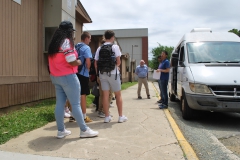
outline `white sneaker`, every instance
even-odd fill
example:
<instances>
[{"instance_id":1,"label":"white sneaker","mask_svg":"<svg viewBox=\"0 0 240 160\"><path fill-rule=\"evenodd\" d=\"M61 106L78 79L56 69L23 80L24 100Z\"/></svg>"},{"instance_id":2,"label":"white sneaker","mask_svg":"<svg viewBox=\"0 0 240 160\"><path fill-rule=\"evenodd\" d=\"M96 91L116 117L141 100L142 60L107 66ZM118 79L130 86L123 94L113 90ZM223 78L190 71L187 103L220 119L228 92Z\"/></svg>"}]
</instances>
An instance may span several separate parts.
<instances>
[{"instance_id":1,"label":"white sneaker","mask_svg":"<svg viewBox=\"0 0 240 160\"><path fill-rule=\"evenodd\" d=\"M97 136L99 133L100 132L96 131L91 130L88 126L87 129L85 132L81 131L80 133L80 137L82 138L93 137Z\"/></svg>"},{"instance_id":2,"label":"white sneaker","mask_svg":"<svg viewBox=\"0 0 240 160\"><path fill-rule=\"evenodd\" d=\"M65 112L69 114L71 113L71 112L68 107L65 107Z\"/></svg>"},{"instance_id":3,"label":"white sneaker","mask_svg":"<svg viewBox=\"0 0 240 160\"><path fill-rule=\"evenodd\" d=\"M71 131L64 129L64 131L58 131L57 136L57 138L61 138L60 139L65 137L66 136L70 135L71 133Z\"/></svg>"},{"instance_id":4,"label":"white sneaker","mask_svg":"<svg viewBox=\"0 0 240 160\"><path fill-rule=\"evenodd\" d=\"M125 122L129 119L127 117L123 115L124 116L119 116L119 118L118 122L121 123Z\"/></svg>"},{"instance_id":5,"label":"white sneaker","mask_svg":"<svg viewBox=\"0 0 240 160\"><path fill-rule=\"evenodd\" d=\"M103 112L99 112L98 115L100 118L105 118L105 114Z\"/></svg>"},{"instance_id":6,"label":"white sneaker","mask_svg":"<svg viewBox=\"0 0 240 160\"><path fill-rule=\"evenodd\" d=\"M111 120L112 119L111 116L107 116L109 117L105 117L104 122L105 123L109 123Z\"/></svg>"},{"instance_id":7,"label":"white sneaker","mask_svg":"<svg viewBox=\"0 0 240 160\"><path fill-rule=\"evenodd\" d=\"M64 117L67 118L71 117L71 115L69 113L65 112Z\"/></svg>"}]
</instances>

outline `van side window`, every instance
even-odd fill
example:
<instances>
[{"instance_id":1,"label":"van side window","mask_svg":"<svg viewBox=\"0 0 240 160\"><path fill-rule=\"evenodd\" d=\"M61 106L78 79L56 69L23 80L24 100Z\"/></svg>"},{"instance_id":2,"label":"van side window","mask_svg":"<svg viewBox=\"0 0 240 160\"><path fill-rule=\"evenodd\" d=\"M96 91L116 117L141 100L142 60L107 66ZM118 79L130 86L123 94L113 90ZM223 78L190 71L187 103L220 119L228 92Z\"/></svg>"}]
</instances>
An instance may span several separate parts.
<instances>
[{"instance_id":1,"label":"van side window","mask_svg":"<svg viewBox=\"0 0 240 160\"><path fill-rule=\"evenodd\" d=\"M184 62L185 61L184 52L184 46L182 46L180 50L180 54L179 61Z\"/></svg>"}]
</instances>

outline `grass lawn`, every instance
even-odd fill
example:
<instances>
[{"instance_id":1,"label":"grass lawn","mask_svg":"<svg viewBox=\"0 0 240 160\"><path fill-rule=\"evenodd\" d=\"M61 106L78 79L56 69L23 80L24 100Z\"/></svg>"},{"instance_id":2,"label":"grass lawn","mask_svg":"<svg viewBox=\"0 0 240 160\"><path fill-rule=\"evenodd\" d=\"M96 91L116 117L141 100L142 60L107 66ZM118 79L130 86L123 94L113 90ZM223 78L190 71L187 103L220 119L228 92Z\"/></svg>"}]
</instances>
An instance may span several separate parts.
<instances>
[{"instance_id":1,"label":"grass lawn","mask_svg":"<svg viewBox=\"0 0 240 160\"><path fill-rule=\"evenodd\" d=\"M12 138L19 136L19 135L30 131L43 126L50 122L54 121L55 119L54 114L54 110L56 101L54 100L45 100L40 102L32 107L23 107L22 109L0 116L0 144L4 144L5 143ZM138 83L136 82L129 82L121 84L122 90L124 90ZM94 97L93 95L89 95L88 97L87 95L87 105L89 106L93 101Z\"/></svg>"}]
</instances>

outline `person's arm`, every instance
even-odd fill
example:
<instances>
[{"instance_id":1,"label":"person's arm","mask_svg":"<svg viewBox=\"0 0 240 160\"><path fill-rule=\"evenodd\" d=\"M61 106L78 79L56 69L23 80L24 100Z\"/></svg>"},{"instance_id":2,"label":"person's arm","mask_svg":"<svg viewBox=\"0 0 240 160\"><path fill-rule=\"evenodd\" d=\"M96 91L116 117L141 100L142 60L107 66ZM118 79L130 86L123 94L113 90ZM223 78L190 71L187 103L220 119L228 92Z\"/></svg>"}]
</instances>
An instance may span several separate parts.
<instances>
[{"instance_id":1,"label":"person's arm","mask_svg":"<svg viewBox=\"0 0 240 160\"><path fill-rule=\"evenodd\" d=\"M161 72L168 73L170 70L170 68L165 68L167 69L159 69L156 71Z\"/></svg>"},{"instance_id":2,"label":"person's arm","mask_svg":"<svg viewBox=\"0 0 240 160\"><path fill-rule=\"evenodd\" d=\"M94 59L95 59L94 64L94 65L96 72L97 77L99 74L98 69L97 62L99 58L99 53L100 47L98 47L97 51L96 51Z\"/></svg>"},{"instance_id":3,"label":"person's arm","mask_svg":"<svg viewBox=\"0 0 240 160\"><path fill-rule=\"evenodd\" d=\"M98 72L97 65L97 61L95 59L94 64L97 76L99 73Z\"/></svg>"},{"instance_id":4,"label":"person's arm","mask_svg":"<svg viewBox=\"0 0 240 160\"><path fill-rule=\"evenodd\" d=\"M69 39L65 39L64 43L62 44L61 49L63 52L65 56L65 60L72 66L77 66L81 65L81 60L77 59L76 55L74 54L77 54L75 49L72 49L70 43Z\"/></svg>"},{"instance_id":5,"label":"person's arm","mask_svg":"<svg viewBox=\"0 0 240 160\"><path fill-rule=\"evenodd\" d=\"M161 72L168 73L170 70L170 65L169 61L166 61L163 68L167 68L165 69L157 69Z\"/></svg>"},{"instance_id":6,"label":"person's arm","mask_svg":"<svg viewBox=\"0 0 240 160\"><path fill-rule=\"evenodd\" d=\"M121 65L121 62L120 57L117 57L116 59L116 63L117 67Z\"/></svg>"},{"instance_id":7,"label":"person's arm","mask_svg":"<svg viewBox=\"0 0 240 160\"><path fill-rule=\"evenodd\" d=\"M113 45L112 48L115 54L116 59L116 63L117 67L121 65L121 59L120 61L121 53L121 52L118 45Z\"/></svg>"},{"instance_id":8,"label":"person's arm","mask_svg":"<svg viewBox=\"0 0 240 160\"><path fill-rule=\"evenodd\" d=\"M82 64L81 62L82 61L78 59L74 60L76 61L68 62L71 66L78 66Z\"/></svg>"},{"instance_id":9,"label":"person's arm","mask_svg":"<svg viewBox=\"0 0 240 160\"><path fill-rule=\"evenodd\" d=\"M91 62L90 58L86 58L85 60L86 66L89 72L90 69L91 63Z\"/></svg>"},{"instance_id":10,"label":"person's arm","mask_svg":"<svg viewBox=\"0 0 240 160\"><path fill-rule=\"evenodd\" d=\"M135 72L136 75L138 75L138 67L136 67Z\"/></svg>"}]
</instances>

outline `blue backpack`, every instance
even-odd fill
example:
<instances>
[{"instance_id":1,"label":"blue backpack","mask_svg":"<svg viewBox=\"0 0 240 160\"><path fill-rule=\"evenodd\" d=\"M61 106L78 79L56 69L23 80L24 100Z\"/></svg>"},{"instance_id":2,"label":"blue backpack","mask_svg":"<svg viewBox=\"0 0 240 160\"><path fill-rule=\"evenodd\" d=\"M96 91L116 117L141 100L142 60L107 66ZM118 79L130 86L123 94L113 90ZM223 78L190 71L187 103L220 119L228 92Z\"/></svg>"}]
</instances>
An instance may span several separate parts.
<instances>
[{"instance_id":1,"label":"blue backpack","mask_svg":"<svg viewBox=\"0 0 240 160\"><path fill-rule=\"evenodd\" d=\"M80 59L81 60L83 56L82 54L81 56L81 50L80 49L86 44L82 43L77 43L75 46L75 48L78 54L78 59ZM85 64L85 58L82 59L84 59L82 63L80 63L82 64L78 66L78 73L80 73L82 69ZM84 69L85 71L85 66Z\"/></svg>"}]
</instances>

